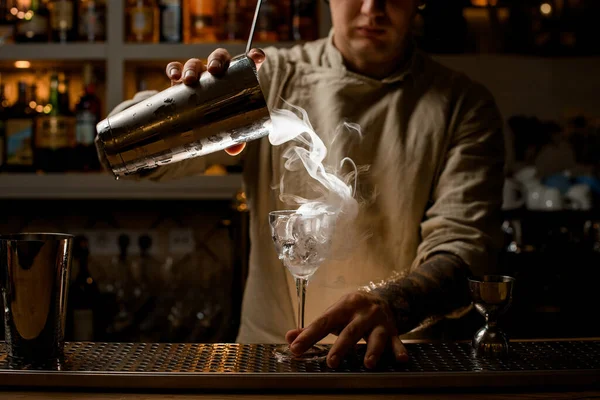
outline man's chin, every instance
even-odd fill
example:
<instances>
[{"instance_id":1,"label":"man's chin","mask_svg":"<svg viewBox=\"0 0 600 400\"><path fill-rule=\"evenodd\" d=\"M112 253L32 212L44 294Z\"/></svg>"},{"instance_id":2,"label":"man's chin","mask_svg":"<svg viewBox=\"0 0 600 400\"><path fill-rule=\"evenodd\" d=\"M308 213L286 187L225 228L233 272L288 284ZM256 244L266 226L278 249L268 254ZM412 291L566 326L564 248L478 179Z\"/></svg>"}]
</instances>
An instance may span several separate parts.
<instances>
[{"instance_id":1,"label":"man's chin","mask_svg":"<svg viewBox=\"0 0 600 400\"><path fill-rule=\"evenodd\" d=\"M388 46L380 46L380 47L372 45L369 46L365 45L358 45L353 47L353 49L357 57L363 60L367 60L371 63L375 63L384 62L388 59L386 56L389 52Z\"/></svg>"}]
</instances>

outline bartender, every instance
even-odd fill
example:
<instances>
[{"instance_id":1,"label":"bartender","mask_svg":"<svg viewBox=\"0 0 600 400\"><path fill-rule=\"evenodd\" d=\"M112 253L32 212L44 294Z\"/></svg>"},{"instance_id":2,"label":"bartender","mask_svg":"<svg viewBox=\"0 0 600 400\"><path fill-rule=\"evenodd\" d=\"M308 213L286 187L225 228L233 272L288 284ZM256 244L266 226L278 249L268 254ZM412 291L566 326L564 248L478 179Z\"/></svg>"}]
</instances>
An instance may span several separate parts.
<instances>
[{"instance_id":1,"label":"bartender","mask_svg":"<svg viewBox=\"0 0 600 400\"><path fill-rule=\"evenodd\" d=\"M284 170L280 147L270 145L267 137L227 151L232 155L244 158L244 182L251 213L249 274L243 301L238 343L281 343L285 336L294 353L301 354L318 341L334 343L327 357L328 366L336 368L347 351L364 338L367 344L364 366L373 368L384 352L391 352L400 362L408 357L401 340L403 334L413 333L439 318L460 316L470 305L467 276L486 273L495 263L499 243L501 195L504 172L503 121L492 96L483 86L439 64L414 47L411 35L414 20L422 3L418 0L330 0L333 28L327 38L285 49L269 48L248 53L259 67L258 78L270 109L287 108L286 102L305 109L316 132L328 143L342 120L358 124L363 130L362 140L350 141L345 155L364 167L359 177L357 196L364 200L355 224L370 235L356 244L345 259L326 262L311 279L306 300L306 329L294 331L296 290L291 274L284 269L273 248L268 223L268 212L287 208L274 189ZM165 71L173 84L197 84L201 73L221 74L227 67L232 55L220 48L210 55L206 65L198 59L169 63ZM165 181L202 172L204 164L202 157L159 167L138 178ZM155 92L145 92L117 107L115 113Z\"/></svg>"}]
</instances>

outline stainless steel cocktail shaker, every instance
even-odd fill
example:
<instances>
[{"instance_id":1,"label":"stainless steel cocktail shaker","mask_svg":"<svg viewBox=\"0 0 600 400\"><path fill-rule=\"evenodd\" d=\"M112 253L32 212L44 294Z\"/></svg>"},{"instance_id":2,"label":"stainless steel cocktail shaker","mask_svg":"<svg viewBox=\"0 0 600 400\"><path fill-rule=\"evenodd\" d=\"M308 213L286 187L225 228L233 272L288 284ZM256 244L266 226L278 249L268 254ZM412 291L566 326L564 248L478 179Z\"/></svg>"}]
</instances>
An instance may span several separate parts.
<instances>
[{"instance_id":1,"label":"stainless steel cocktail shaker","mask_svg":"<svg viewBox=\"0 0 600 400\"><path fill-rule=\"evenodd\" d=\"M251 141L268 135L271 127L271 120L264 96L259 85L256 66L249 57L243 55L233 58L226 73L218 77L206 72L202 74L197 85L189 86L181 84L169 88L102 121L97 125L98 147L104 152L112 170L116 177L132 174L144 170L223 150L233 145Z\"/></svg>"},{"instance_id":2,"label":"stainless steel cocktail shaker","mask_svg":"<svg viewBox=\"0 0 600 400\"><path fill-rule=\"evenodd\" d=\"M65 327L67 311L66 306L68 297L69 281L72 259L72 248L73 236L65 234L43 233L19 233L15 234L0 235L0 288L3 296L6 345L6 351L14 366L37 364L41 366L56 368L62 361L64 354Z\"/></svg>"}]
</instances>

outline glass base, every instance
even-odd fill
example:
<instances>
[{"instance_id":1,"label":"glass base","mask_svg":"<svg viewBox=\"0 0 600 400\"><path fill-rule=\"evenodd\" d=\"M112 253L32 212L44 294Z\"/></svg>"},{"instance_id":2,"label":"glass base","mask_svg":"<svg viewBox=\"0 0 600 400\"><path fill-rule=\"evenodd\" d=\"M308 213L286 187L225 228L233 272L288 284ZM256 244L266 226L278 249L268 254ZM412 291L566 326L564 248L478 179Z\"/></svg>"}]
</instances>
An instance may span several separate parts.
<instances>
[{"instance_id":1,"label":"glass base","mask_svg":"<svg viewBox=\"0 0 600 400\"><path fill-rule=\"evenodd\" d=\"M274 357L276 358L278 362L295 361L307 362L312 361L323 361L327 358L328 350L326 347L319 345L315 345L299 356L291 352L289 345L278 345L273 352Z\"/></svg>"}]
</instances>

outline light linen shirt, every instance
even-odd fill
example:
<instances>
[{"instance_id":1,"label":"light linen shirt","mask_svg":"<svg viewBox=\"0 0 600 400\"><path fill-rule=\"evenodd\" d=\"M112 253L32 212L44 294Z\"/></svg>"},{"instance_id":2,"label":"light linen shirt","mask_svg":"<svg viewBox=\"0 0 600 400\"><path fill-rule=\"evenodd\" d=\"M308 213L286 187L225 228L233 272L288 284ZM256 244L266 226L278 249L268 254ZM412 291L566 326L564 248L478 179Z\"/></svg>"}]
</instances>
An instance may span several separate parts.
<instances>
[{"instance_id":1,"label":"light linen shirt","mask_svg":"<svg viewBox=\"0 0 600 400\"><path fill-rule=\"evenodd\" d=\"M405 274L420 266L429 256L437 252L450 252L462 258L476 275L486 272L494 267L500 240L501 208L504 156L503 120L492 96L486 89L463 74L448 69L417 50L412 50L410 60L389 78L377 80L349 71L334 44L332 31L328 38L287 49L266 48L267 57L259 72L259 80L270 109L290 108L285 102L304 108L315 130L326 143L330 143L342 121L359 124L363 139L350 132L341 133L342 146L330 149L332 161L344 155L352 158L361 169L357 191L361 206L354 228L365 236L345 248L344 254L335 256L320 267L308 284L306 304L306 326L342 296L370 283L389 279L396 273ZM278 258L273 246L268 220L269 211L291 208L279 200L278 184L284 170L282 153L287 146L272 146L266 138L250 143L244 153L244 182L251 213L249 274L243 300L241 325L237 341L244 343L284 343L285 332L296 327L297 298L294 280ZM201 157L158 168L146 177L157 180L172 179L201 172L205 163ZM305 176L288 181L286 187L293 194L309 197L314 194ZM331 335L322 342L333 342Z\"/></svg>"}]
</instances>

